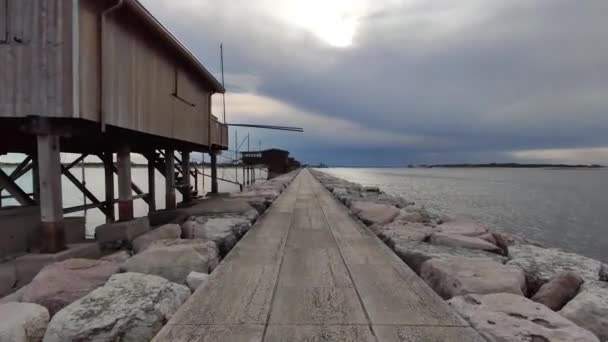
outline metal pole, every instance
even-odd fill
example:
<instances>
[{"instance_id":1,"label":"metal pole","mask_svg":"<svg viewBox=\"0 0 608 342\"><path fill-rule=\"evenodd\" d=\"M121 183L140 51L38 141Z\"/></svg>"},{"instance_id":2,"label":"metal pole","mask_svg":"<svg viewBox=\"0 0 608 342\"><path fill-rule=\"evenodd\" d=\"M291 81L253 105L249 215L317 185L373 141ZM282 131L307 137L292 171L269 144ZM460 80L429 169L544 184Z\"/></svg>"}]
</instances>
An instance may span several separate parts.
<instances>
[{"instance_id":1,"label":"metal pole","mask_svg":"<svg viewBox=\"0 0 608 342\"><path fill-rule=\"evenodd\" d=\"M224 71L224 65L223 48L223 44L220 44L221 62L221 69L222 85L224 88L224 92L222 93L223 103L223 119L225 125L227 123L226 118L226 109L225 90Z\"/></svg>"},{"instance_id":2,"label":"metal pole","mask_svg":"<svg viewBox=\"0 0 608 342\"><path fill-rule=\"evenodd\" d=\"M235 165L235 180L238 184L239 183L238 178L238 130L235 129L235 159L234 157Z\"/></svg>"}]
</instances>

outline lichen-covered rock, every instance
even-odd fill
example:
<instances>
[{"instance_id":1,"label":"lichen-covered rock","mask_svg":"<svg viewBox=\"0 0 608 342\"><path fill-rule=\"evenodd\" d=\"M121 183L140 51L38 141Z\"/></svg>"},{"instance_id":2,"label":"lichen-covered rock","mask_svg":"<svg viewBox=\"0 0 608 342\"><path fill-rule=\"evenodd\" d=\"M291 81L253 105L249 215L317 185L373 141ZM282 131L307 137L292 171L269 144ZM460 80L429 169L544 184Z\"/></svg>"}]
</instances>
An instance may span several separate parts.
<instances>
[{"instance_id":1,"label":"lichen-covered rock","mask_svg":"<svg viewBox=\"0 0 608 342\"><path fill-rule=\"evenodd\" d=\"M569 302L565 305L559 313L563 316L582 327L594 333L603 341L608 341L608 283L597 281L589 281L582 285L580 292Z\"/></svg>"},{"instance_id":2,"label":"lichen-covered rock","mask_svg":"<svg viewBox=\"0 0 608 342\"><path fill-rule=\"evenodd\" d=\"M387 224L391 222L399 215L400 211L397 207L390 205L364 201L354 201L351 207L352 212L360 218L364 223L368 225L379 224Z\"/></svg>"},{"instance_id":3,"label":"lichen-covered rock","mask_svg":"<svg viewBox=\"0 0 608 342\"><path fill-rule=\"evenodd\" d=\"M437 293L443 298L446 299L467 294L511 293L523 296L526 292L526 279L523 270L515 266L504 265L491 259L483 258L451 257L453 258L432 259L427 261L422 264L420 274L422 279Z\"/></svg>"},{"instance_id":4,"label":"lichen-covered rock","mask_svg":"<svg viewBox=\"0 0 608 342\"><path fill-rule=\"evenodd\" d=\"M186 283L192 292L196 291L197 288L203 285L207 282L209 275L209 274L202 273L196 272L191 272L187 277Z\"/></svg>"},{"instance_id":5,"label":"lichen-covered rock","mask_svg":"<svg viewBox=\"0 0 608 342\"><path fill-rule=\"evenodd\" d=\"M195 217L183 224L183 230L185 238L204 239L214 241L218 246L222 255L226 255L234 246L241 237L248 231L251 226L250 220L241 216L203 216L199 217Z\"/></svg>"},{"instance_id":6,"label":"lichen-covered rock","mask_svg":"<svg viewBox=\"0 0 608 342\"><path fill-rule=\"evenodd\" d=\"M599 261L575 254L564 252L560 250L552 248L544 248L532 245L515 245L508 248L511 259L508 264L519 266L526 272L528 280L529 289L534 293L543 285L561 272L570 271L578 275L585 281L596 281L599 277L599 272L601 265Z\"/></svg>"},{"instance_id":7,"label":"lichen-covered rock","mask_svg":"<svg viewBox=\"0 0 608 342\"><path fill-rule=\"evenodd\" d=\"M492 244L485 240L475 237L461 235L441 233L435 233L430 236L430 243L437 245L441 245L454 247L458 247L470 249L484 250L490 252L501 254L503 251L495 245Z\"/></svg>"},{"instance_id":8,"label":"lichen-covered rock","mask_svg":"<svg viewBox=\"0 0 608 342\"><path fill-rule=\"evenodd\" d=\"M104 284L113 274L118 273L120 269L118 265L112 262L100 260L82 259L69 259L64 261L55 263L45 267L36 276L29 285L22 298L23 302L35 303L43 306L47 308L52 316L59 310Z\"/></svg>"},{"instance_id":9,"label":"lichen-covered rock","mask_svg":"<svg viewBox=\"0 0 608 342\"><path fill-rule=\"evenodd\" d=\"M443 233L450 234L469 236L474 237L482 235L488 233L489 230L487 226L475 222L469 221L452 221L441 224L438 227Z\"/></svg>"},{"instance_id":10,"label":"lichen-covered rock","mask_svg":"<svg viewBox=\"0 0 608 342\"><path fill-rule=\"evenodd\" d=\"M599 342L596 336L568 320L541 304L532 301L522 296L505 293L498 294L478 295L472 294L453 298L447 302L466 320L470 323L473 328L489 341L518 342Z\"/></svg>"},{"instance_id":11,"label":"lichen-covered rock","mask_svg":"<svg viewBox=\"0 0 608 342\"><path fill-rule=\"evenodd\" d=\"M129 259L121 265L121 269L127 272L133 272L157 275L174 282L184 284L188 274L193 271L204 273L209 273L216 267L219 262L219 252L217 246L213 241L199 239L189 240L178 239L174 240L159 240L154 242L144 250Z\"/></svg>"},{"instance_id":12,"label":"lichen-covered rock","mask_svg":"<svg viewBox=\"0 0 608 342\"><path fill-rule=\"evenodd\" d=\"M0 305L0 341L5 342L35 342L42 341L45 332L50 319L50 315L46 308L36 304L28 303L7 303Z\"/></svg>"},{"instance_id":13,"label":"lichen-covered rock","mask_svg":"<svg viewBox=\"0 0 608 342\"><path fill-rule=\"evenodd\" d=\"M411 268L417 273L420 274L420 266L426 261L433 258L441 259L446 258L457 257L490 258L500 263L504 263L506 259L500 255L480 250L473 250L461 248L437 245L433 245L429 243L403 240L394 240L394 246L391 246L397 255Z\"/></svg>"},{"instance_id":14,"label":"lichen-covered rock","mask_svg":"<svg viewBox=\"0 0 608 342\"><path fill-rule=\"evenodd\" d=\"M559 310L567 303L576 296L580 287L583 283L583 281L579 276L572 272L562 272L543 285L535 295L531 299L546 306L555 311Z\"/></svg>"},{"instance_id":15,"label":"lichen-covered rock","mask_svg":"<svg viewBox=\"0 0 608 342\"><path fill-rule=\"evenodd\" d=\"M168 239L179 239L182 234L182 230L179 224L167 224L149 231L139 236L132 241L133 250L137 253L143 250L155 241L159 240Z\"/></svg>"},{"instance_id":16,"label":"lichen-covered rock","mask_svg":"<svg viewBox=\"0 0 608 342\"><path fill-rule=\"evenodd\" d=\"M175 284L157 276L134 273L125 273L112 276L106 284L58 312L51 321L44 338L44 342L83 341L107 342L122 341L150 341L155 335L185 301L190 296L190 292L186 286Z\"/></svg>"}]
</instances>

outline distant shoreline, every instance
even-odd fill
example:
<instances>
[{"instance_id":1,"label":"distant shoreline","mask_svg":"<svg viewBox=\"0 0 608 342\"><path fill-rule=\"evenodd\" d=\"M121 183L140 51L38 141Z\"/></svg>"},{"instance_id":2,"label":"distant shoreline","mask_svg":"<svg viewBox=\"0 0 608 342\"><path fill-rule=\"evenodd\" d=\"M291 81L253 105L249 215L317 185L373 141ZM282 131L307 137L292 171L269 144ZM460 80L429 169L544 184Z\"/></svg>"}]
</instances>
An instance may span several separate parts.
<instances>
[{"instance_id":1,"label":"distant shoreline","mask_svg":"<svg viewBox=\"0 0 608 342\"><path fill-rule=\"evenodd\" d=\"M408 168L532 168L555 169L593 169L606 168L602 165L592 164L591 165L585 164L533 164L509 163L489 163L487 164L454 164L414 165L409 165Z\"/></svg>"}]
</instances>

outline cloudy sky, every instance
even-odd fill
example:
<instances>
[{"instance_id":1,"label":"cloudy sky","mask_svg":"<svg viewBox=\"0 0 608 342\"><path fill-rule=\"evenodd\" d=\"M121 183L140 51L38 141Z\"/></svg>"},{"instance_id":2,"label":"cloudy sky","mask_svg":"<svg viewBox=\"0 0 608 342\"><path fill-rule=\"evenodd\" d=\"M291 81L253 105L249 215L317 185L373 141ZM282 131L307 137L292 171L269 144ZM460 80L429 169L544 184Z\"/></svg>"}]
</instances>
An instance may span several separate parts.
<instances>
[{"instance_id":1,"label":"cloudy sky","mask_svg":"<svg viewBox=\"0 0 608 342\"><path fill-rule=\"evenodd\" d=\"M608 36L607 32L608 0L462 0L178 0L142 0L145 6L179 38L219 78L219 42L224 44L227 93L227 116L229 122L300 126L306 130L304 134L238 129L239 139L250 133L252 149L262 140L263 147L275 146L288 149L299 159L312 163L324 162L335 165L400 165L415 163L522 161L608 163ZM221 117L221 98L216 97L214 111Z\"/></svg>"}]
</instances>

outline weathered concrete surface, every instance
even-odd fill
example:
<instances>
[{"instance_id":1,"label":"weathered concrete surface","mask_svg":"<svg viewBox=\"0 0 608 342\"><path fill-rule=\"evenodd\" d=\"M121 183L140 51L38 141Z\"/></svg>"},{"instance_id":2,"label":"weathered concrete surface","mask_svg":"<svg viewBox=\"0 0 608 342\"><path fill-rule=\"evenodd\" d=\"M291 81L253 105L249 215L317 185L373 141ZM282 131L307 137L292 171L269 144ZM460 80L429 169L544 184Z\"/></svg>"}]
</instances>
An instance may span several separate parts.
<instances>
[{"instance_id":1,"label":"weathered concrete surface","mask_svg":"<svg viewBox=\"0 0 608 342\"><path fill-rule=\"evenodd\" d=\"M28 303L8 303L0 305L0 341L5 342L37 342L42 340L50 318L48 311L40 305Z\"/></svg>"},{"instance_id":2,"label":"weathered concrete surface","mask_svg":"<svg viewBox=\"0 0 608 342\"><path fill-rule=\"evenodd\" d=\"M155 338L154 341L194 340L201 341L442 341L482 341L476 333L448 307L446 303L438 296L377 238L366 228L353 220L349 212L304 169L277 200L262 219L255 224L210 276L206 285L196 291Z\"/></svg>"}]
</instances>

